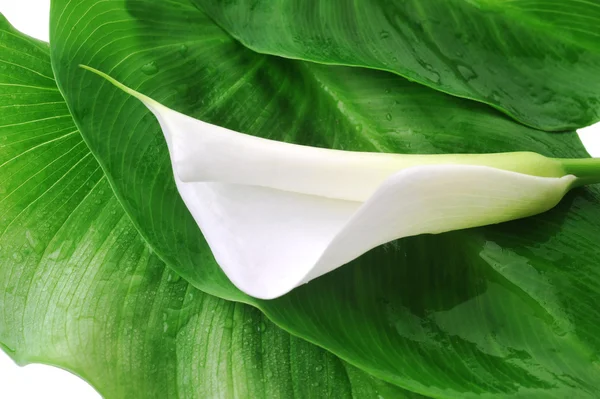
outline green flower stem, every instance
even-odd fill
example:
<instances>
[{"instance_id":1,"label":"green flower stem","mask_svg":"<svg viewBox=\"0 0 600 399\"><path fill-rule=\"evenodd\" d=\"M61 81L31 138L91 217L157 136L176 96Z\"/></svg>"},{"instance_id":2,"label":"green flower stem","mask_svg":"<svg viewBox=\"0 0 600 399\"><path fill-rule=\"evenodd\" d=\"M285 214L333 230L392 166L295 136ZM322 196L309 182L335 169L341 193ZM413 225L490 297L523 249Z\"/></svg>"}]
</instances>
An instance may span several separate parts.
<instances>
[{"instance_id":1,"label":"green flower stem","mask_svg":"<svg viewBox=\"0 0 600 399\"><path fill-rule=\"evenodd\" d=\"M579 187L584 185L600 183L600 158L583 158L579 159L555 159L560 162L564 170L567 175L573 175L577 177L577 179L574 183L574 187Z\"/></svg>"}]
</instances>

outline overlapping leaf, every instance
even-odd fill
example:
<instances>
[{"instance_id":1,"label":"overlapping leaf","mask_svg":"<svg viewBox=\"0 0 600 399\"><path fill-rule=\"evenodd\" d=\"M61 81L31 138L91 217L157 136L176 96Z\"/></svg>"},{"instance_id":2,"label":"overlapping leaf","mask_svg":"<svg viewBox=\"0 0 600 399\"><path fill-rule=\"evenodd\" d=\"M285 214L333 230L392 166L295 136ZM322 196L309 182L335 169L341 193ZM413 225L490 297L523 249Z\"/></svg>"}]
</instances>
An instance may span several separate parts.
<instances>
[{"instance_id":1,"label":"overlapping leaf","mask_svg":"<svg viewBox=\"0 0 600 399\"><path fill-rule=\"evenodd\" d=\"M104 174L82 139L53 80L47 44L29 39L12 29L0 15L0 138L0 345L19 363L41 362L58 365L82 376L108 398L142 397L147 398L234 398L261 397L268 398L313 397L402 398L415 396L369 376L321 349L286 333L271 323L258 311L246 305L225 301L200 292L167 268L142 239L114 195Z\"/></svg>"},{"instance_id":2,"label":"overlapping leaf","mask_svg":"<svg viewBox=\"0 0 600 399\"><path fill-rule=\"evenodd\" d=\"M53 62L60 86L88 144L103 166L128 214L155 251L174 269L200 289L222 297L255 304L278 325L325 348L381 378L417 392L443 397L483 395L502 397L523 395L556 397L593 395L600 380L596 361L600 348L595 305L600 297L599 250L592 244L599 231L598 192L595 188L572 193L555 210L538 217L504 225L441 235L410 238L375 250L335 272L299 288L279 300L264 302L245 297L226 280L173 186L170 161L158 125L143 105L76 65L85 64L106 72L133 88L179 111L235 130L286 141L345 149L428 153L527 150L563 157L587 155L573 134L551 135L515 124L486 106L454 98L383 72L311 64L260 55L244 48L184 0L166 3L120 0L107 2L58 0L53 3L51 36Z\"/></svg>"},{"instance_id":3,"label":"overlapping leaf","mask_svg":"<svg viewBox=\"0 0 600 399\"><path fill-rule=\"evenodd\" d=\"M588 125L600 119L600 4L596 1L566 0L524 0L502 1L478 0L408 0L402 1L380 0L373 1L335 0L324 2L317 0L300 1L284 0L193 0L219 24L248 47L260 52L330 64L356 65L392 71L413 80L445 92L490 104L528 125L549 130L561 130Z\"/></svg>"}]
</instances>

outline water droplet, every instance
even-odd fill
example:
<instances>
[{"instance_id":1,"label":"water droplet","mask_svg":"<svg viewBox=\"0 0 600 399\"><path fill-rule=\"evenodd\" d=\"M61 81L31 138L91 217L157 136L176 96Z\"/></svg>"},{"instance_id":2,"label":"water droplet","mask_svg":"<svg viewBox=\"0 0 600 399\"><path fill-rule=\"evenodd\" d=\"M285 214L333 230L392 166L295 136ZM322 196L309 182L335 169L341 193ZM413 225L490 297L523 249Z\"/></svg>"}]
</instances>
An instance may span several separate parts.
<instances>
[{"instance_id":1,"label":"water droplet","mask_svg":"<svg viewBox=\"0 0 600 399\"><path fill-rule=\"evenodd\" d=\"M159 70L157 63L154 61L152 61L142 66L141 71L146 74L148 75L152 75L157 73Z\"/></svg>"},{"instance_id":2,"label":"water droplet","mask_svg":"<svg viewBox=\"0 0 600 399\"><path fill-rule=\"evenodd\" d=\"M428 79L436 83L440 83L440 76L438 72L436 72L432 65L424 62L420 61L420 63L429 73Z\"/></svg>"},{"instance_id":3,"label":"water droplet","mask_svg":"<svg viewBox=\"0 0 600 399\"><path fill-rule=\"evenodd\" d=\"M257 328L257 331L262 333L263 332L266 330L266 324L264 322L260 322L260 323Z\"/></svg>"},{"instance_id":4,"label":"water droplet","mask_svg":"<svg viewBox=\"0 0 600 399\"><path fill-rule=\"evenodd\" d=\"M546 88L542 88L541 90L537 91L537 90L532 93L533 101L536 104L543 105L548 103L552 100L554 96L554 92Z\"/></svg>"},{"instance_id":5,"label":"water droplet","mask_svg":"<svg viewBox=\"0 0 600 399\"><path fill-rule=\"evenodd\" d=\"M382 30L379 35L381 39L385 39L389 38L390 35L388 31Z\"/></svg>"},{"instance_id":6,"label":"water droplet","mask_svg":"<svg viewBox=\"0 0 600 399\"><path fill-rule=\"evenodd\" d=\"M25 235L28 242L31 247L35 252L39 254L43 253L44 249L44 247L41 243L34 235L30 230L27 230Z\"/></svg>"},{"instance_id":7,"label":"water droplet","mask_svg":"<svg viewBox=\"0 0 600 399\"><path fill-rule=\"evenodd\" d=\"M61 251L62 250L58 249L54 251L47 256L50 259L55 260L59 258L60 256Z\"/></svg>"},{"instance_id":8,"label":"water droplet","mask_svg":"<svg viewBox=\"0 0 600 399\"><path fill-rule=\"evenodd\" d=\"M324 369L322 365L319 365L315 367L315 370L318 371L322 371Z\"/></svg>"},{"instance_id":9,"label":"water droplet","mask_svg":"<svg viewBox=\"0 0 600 399\"><path fill-rule=\"evenodd\" d=\"M272 378L273 377L273 373L272 371L268 371L266 374L266 375L268 378Z\"/></svg>"},{"instance_id":10,"label":"water droplet","mask_svg":"<svg viewBox=\"0 0 600 399\"><path fill-rule=\"evenodd\" d=\"M491 101L496 102L498 102L500 100L500 96L498 92L496 91L492 91L490 97Z\"/></svg>"},{"instance_id":11,"label":"water droplet","mask_svg":"<svg viewBox=\"0 0 600 399\"><path fill-rule=\"evenodd\" d=\"M462 76L462 77L468 81L473 79L477 77L477 75L474 70L469 67L462 65L458 65L457 69Z\"/></svg>"},{"instance_id":12,"label":"water droplet","mask_svg":"<svg viewBox=\"0 0 600 399\"><path fill-rule=\"evenodd\" d=\"M23 257L21 253L17 252L14 252L12 256L15 262L18 263L22 262L23 261Z\"/></svg>"},{"instance_id":13,"label":"water droplet","mask_svg":"<svg viewBox=\"0 0 600 399\"><path fill-rule=\"evenodd\" d=\"M554 334L555 334L559 337L563 337L567 335L570 331L570 326L568 322L566 320L562 320L556 319L551 326L551 328Z\"/></svg>"},{"instance_id":14,"label":"water droplet","mask_svg":"<svg viewBox=\"0 0 600 399\"><path fill-rule=\"evenodd\" d=\"M392 115L389 113L386 114L386 119L389 121L393 120L392 119Z\"/></svg>"},{"instance_id":15,"label":"water droplet","mask_svg":"<svg viewBox=\"0 0 600 399\"><path fill-rule=\"evenodd\" d=\"M163 323L163 332L166 333L169 327L168 323L164 322L166 323Z\"/></svg>"},{"instance_id":16,"label":"water droplet","mask_svg":"<svg viewBox=\"0 0 600 399\"><path fill-rule=\"evenodd\" d=\"M183 56L185 56L187 53L189 49L187 45L183 44L181 44L178 49L178 52Z\"/></svg>"}]
</instances>

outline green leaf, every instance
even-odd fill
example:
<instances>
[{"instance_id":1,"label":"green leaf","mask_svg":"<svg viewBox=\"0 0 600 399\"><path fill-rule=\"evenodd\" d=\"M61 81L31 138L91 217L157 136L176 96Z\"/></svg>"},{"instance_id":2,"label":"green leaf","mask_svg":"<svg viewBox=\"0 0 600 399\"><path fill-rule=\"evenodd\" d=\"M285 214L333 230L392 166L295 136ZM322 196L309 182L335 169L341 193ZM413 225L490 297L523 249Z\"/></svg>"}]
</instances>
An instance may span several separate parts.
<instances>
[{"instance_id":1,"label":"green leaf","mask_svg":"<svg viewBox=\"0 0 600 399\"><path fill-rule=\"evenodd\" d=\"M475 0L411 0L399 1L383 0L369 1L335 0L324 2L317 0L298 1L284 0L193 0L220 25L248 47L258 52L328 64L353 65L390 71L441 91L489 104L528 125L547 130L563 130L589 125L600 119L600 5L595 1L565 0L525 0L513 1Z\"/></svg>"},{"instance_id":2,"label":"green leaf","mask_svg":"<svg viewBox=\"0 0 600 399\"><path fill-rule=\"evenodd\" d=\"M599 390L600 372L596 361L600 348L596 304L600 298L599 249L592 244L600 229L597 188L575 191L553 210L541 216L509 224L434 236L413 237L373 250L361 258L274 301L258 301L240 294L225 278L175 189L168 153L158 123L142 104L77 65L91 66L166 105L197 118L243 132L279 140L332 148L409 153L532 151L555 157L583 157L587 155L575 134L551 135L514 123L487 106L449 96L380 71L319 65L260 55L245 49L184 0L166 3L121 0L108 2L58 0L53 3L51 26L53 65L61 88L88 144L106 171L120 201L144 237L163 260L197 288L222 297L254 304L279 326L325 348L353 364L385 380L420 393L441 398L484 394L497 397L517 396L586 397Z\"/></svg>"},{"instance_id":3,"label":"green leaf","mask_svg":"<svg viewBox=\"0 0 600 399\"><path fill-rule=\"evenodd\" d=\"M65 368L85 378L105 397L181 398L281 398L300 397L412 398L417 396L373 378L316 346L291 336L271 323L257 310L247 305L225 301L198 291L165 266L142 239L114 195L106 177L83 141L53 80L48 45L26 37L11 28L0 14L0 121L0 232L0 345L20 364L41 362Z\"/></svg>"}]
</instances>

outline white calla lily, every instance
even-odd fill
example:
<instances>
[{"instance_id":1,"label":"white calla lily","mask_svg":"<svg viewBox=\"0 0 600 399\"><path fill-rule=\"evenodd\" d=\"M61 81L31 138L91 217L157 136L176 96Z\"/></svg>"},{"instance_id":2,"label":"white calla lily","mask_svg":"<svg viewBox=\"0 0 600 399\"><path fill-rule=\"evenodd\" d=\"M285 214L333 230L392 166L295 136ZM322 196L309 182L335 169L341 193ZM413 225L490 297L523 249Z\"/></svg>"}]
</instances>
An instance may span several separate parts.
<instances>
[{"instance_id":1,"label":"white calla lily","mask_svg":"<svg viewBox=\"0 0 600 399\"><path fill-rule=\"evenodd\" d=\"M342 266L375 247L398 238L427 233L437 233L503 222L538 214L553 208L572 187L597 181L596 177L590 175L589 160L566 160L551 159L532 152L474 155L410 155L350 152L302 146L254 137L203 122L177 112L123 85L101 72L84 66L140 100L151 110L159 121L169 148L176 183L180 194L203 233L217 262L236 286L251 296L267 299L276 298L298 286Z\"/></svg>"}]
</instances>

